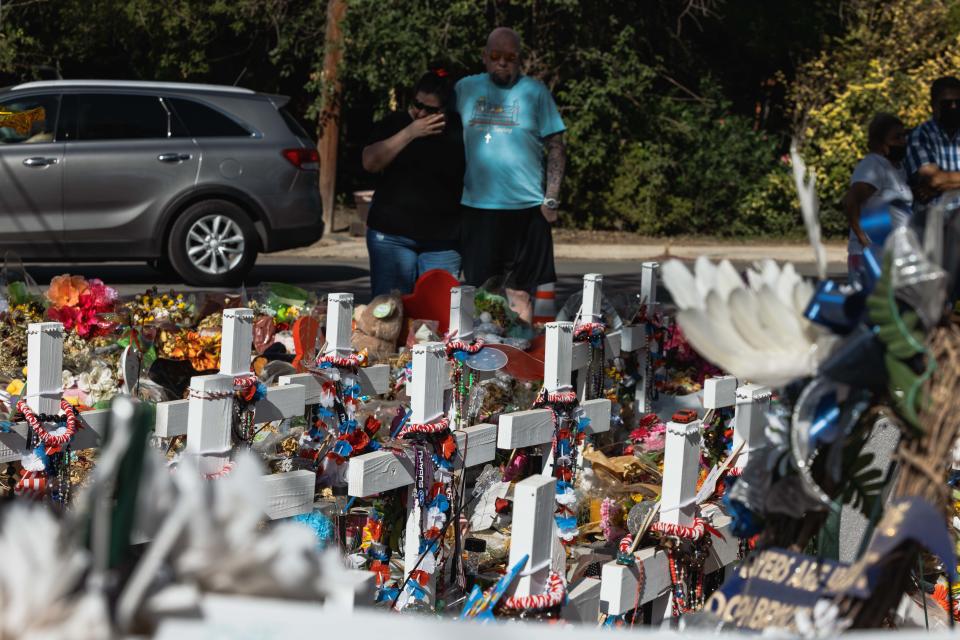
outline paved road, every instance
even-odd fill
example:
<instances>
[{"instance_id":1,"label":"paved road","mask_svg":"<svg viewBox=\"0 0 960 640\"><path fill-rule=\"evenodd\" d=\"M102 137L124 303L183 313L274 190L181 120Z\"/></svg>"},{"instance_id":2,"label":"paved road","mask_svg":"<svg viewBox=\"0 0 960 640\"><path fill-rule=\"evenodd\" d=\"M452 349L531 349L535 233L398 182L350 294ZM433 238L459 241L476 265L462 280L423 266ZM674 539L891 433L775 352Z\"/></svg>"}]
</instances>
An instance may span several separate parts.
<instances>
[{"instance_id":1,"label":"paved road","mask_svg":"<svg viewBox=\"0 0 960 640\"><path fill-rule=\"evenodd\" d=\"M353 292L358 302L366 302L369 298L369 272L366 260L293 257L284 255L260 257L247 282L247 289L251 290L265 282L283 282L320 292ZM119 291L121 295L131 295L156 285L162 290L172 288L189 291L198 289L186 286L174 276L157 271L141 263L82 263L78 264L28 264L27 269L40 285L47 285L51 278L62 273L70 273L99 278ZM560 304L581 287L582 275L586 273L600 273L604 275L604 290L607 295L629 295L640 291L640 263L630 261L604 261L562 260L557 262L557 300ZM808 275L813 272L809 265L800 265L799 270ZM660 287L659 294L661 301L668 301L665 289ZM735 264L742 269L746 264Z\"/></svg>"},{"instance_id":2,"label":"paved road","mask_svg":"<svg viewBox=\"0 0 960 640\"><path fill-rule=\"evenodd\" d=\"M324 292L340 291L354 293L359 303L369 300L369 270L366 260L344 260L292 257L260 256L245 286L250 290L265 282L286 282L310 290ZM162 273L141 263L81 263L77 264L29 264L25 267L41 286L48 284L51 278L62 273L70 273L99 278L125 295L141 292L156 284L161 289L172 288L185 291L197 291L195 287L186 286L174 276ZM594 272L605 274L605 291L639 291L640 277L637 264L623 261L565 261L557 264L558 275L557 298L561 300L580 288L582 274Z\"/></svg>"}]
</instances>

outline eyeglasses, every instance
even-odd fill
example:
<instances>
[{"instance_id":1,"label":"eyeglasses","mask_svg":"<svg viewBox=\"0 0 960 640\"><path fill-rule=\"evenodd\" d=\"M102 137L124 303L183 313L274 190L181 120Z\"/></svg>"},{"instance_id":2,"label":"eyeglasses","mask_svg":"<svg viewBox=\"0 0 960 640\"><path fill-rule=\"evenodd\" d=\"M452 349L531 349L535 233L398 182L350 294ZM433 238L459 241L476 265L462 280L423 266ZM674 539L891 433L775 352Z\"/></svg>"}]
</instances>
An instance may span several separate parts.
<instances>
[{"instance_id":1,"label":"eyeglasses","mask_svg":"<svg viewBox=\"0 0 960 640\"><path fill-rule=\"evenodd\" d=\"M432 115L440 113L445 109L441 106L433 106L424 104L418 100L414 99L412 103L413 107L418 110L424 111L428 114Z\"/></svg>"},{"instance_id":2,"label":"eyeglasses","mask_svg":"<svg viewBox=\"0 0 960 640\"><path fill-rule=\"evenodd\" d=\"M504 52L493 50L488 53L490 60L496 62L502 59L508 63L512 63L517 61L518 57L517 53L509 52Z\"/></svg>"}]
</instances>

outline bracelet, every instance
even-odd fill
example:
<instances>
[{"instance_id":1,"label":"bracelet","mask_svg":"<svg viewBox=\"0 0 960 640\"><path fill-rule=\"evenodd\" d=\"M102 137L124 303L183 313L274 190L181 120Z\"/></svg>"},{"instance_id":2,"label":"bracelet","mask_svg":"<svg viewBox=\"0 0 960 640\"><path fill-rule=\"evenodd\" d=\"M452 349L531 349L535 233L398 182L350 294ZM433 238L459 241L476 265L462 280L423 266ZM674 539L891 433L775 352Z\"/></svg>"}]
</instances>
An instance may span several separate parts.
<instances>
[{"instance_id":1,"label":"bracelet","mask_svg":"<svg viewBox=\"0 0 960 640\"><path fill-rule=\"evenodd\" d=\"M566 597L566 589L562 578L558 572L551 570L543 594L523 596L510 596L505 598L500 606L503 610L514 611L521 611L547 609L561 605Z\"/></svg>"},{"instance_id":2,"label":"bracelet","mask_svg":"<svg viewBox=\"0 0 960 640\"><path fill-rule=\"evenodd\" d=\"M440 433L449 429L449 419L445 417L434 423L418 424L409 423L403 426L395 438L401 439L410 434L433 434Z\"/></svg>"},{"instance_id":3,"label":"bracelet","mask_svg":"<svg viewBox=\"0 0 960 640\"><path fill-rule=\"evenodd\" d=\"M44 428L40 421L25 401L22 399L17 402L17 410L22 413L26 421L40 441L47 447L60 447L70 442L81 426L73 407L65 400L61 399L60 404L66 418L66 432L54 435Z\"/></svg>"},{"instance_id":4,"label":"bracelet","mask_svg":"<svg viewBox=\"0 0 960 640\"><path fill-rule=\"evenodd\" d=\"M470 354L474 354L478 352L483 348L485 342L481 339L477 339L471 344L459 339L454 339L452 340L445 341L446 354L449 358L454 352L461 351Z\"/></svg>"},{"instance_id":5,"label":"bracelet","mask_svg":"<svg viewBox=\"0 0 960 640\"><path fill-rule=\"evenodd\" d=\"M571 404L577 401L577 396L576 392L572 390L548 392L545 388L542 388L534 402L534 407L539 408L547 404Z\"/></svg>"},{"instance_id":6,"label":"bracelet","mask_svg":"<svg viewBox=\"0 0 960 640\"><path fill-rule=\"evenodd\" d=\"M335 354L322 354L317 356L316 363L319 367L324 368L324 365L342 367L362 367L367 365L367 356L365 352L359 353L354 353L348 356L339 356Z\"/></svg>"},{"instance_id":7,"label":"bracelet","mask_svg":"<svg viewBox=\"0 0 960 640\"><path fill-rule=\"evenodd\" d=\"M706 523L703 518L695 517L693 526L687 526L659 521L652 524L650 530L665 535L682 539L694 541L700 540L706 532Z\"/></svg>"},{"instance_id":8,"label":"bracelet","mask_svg":"<svg viewBox=\"0 0 960 640\"><path fill-rule=\"evenodd\" d=\"M598 337L606 334L606 327L604 323L600 322L586 322L575 326L573 333L573 338L575 341L590 337Z\"/></svg>"}]
</instances>

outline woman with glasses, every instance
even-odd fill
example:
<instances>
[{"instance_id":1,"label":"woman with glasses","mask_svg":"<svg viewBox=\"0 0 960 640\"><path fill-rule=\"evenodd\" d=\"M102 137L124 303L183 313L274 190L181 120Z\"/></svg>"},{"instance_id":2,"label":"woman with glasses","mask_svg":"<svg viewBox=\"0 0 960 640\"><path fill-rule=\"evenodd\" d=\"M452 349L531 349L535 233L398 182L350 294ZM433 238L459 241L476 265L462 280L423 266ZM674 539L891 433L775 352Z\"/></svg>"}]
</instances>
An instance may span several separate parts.
<instances>
[{"instance_id":1,"label":"woman with glasses","mask_svg":"<svg viewBox=\"0 0 960 640\"><path fill-rule=\"evenodd\" d=\"M368 219L367 244L370 263L372 296L393 292L410 293L419 275L433 269L445 269L457 278L462 261L458 249L460 229L460 208L464 171L464 152L462 128L459 117L447 110L452 91L452 85L445 70L439 69L427 73L416 83L409 109L389 115L377 125L361 156L364 169L378 175Z\"/></svg>"}]
</instances>

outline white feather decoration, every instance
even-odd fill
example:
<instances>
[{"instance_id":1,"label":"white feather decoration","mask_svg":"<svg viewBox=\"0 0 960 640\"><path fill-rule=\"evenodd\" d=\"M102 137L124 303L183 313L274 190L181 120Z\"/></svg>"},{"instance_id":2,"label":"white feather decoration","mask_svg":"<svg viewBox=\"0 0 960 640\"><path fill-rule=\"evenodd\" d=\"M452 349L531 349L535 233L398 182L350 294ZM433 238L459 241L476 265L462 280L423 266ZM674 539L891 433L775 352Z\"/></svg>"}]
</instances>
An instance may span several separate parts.
<instances>
[{"instance_id":1,"label":"white feather decoration","mask_svg":"<svg viewBox=\"0 0 960 640\"><path fill-rule=\"evenodd\" d=\"M17 638L75 638L79 640L107 639L111 633L105 600L100 593L88 588L79 594L73 593L78 587L89 562L88 556L61 535L61 524L42 506L16 504L5 511L0 536L0 558L4 558L0 570L0 639Z\"/></svg>"},{"instance_id":2,"label":"white feather decoration","mask_svg":"<svg viewBox=\"0 0 960 640\"><path fill-rule=\"evenodd\" d=\"M792 264L787 264L782 268L770 259L747 271L747 285L727 260L715 266L704 257L696 261L695 277L681 261L671 260L662 266L663 281L678 307L677 321L693 348L705 358L741 380L773 386L781 386L795 379L813 375L836 343L836 337L827 330L808 321L803 314L814 289L798 275Z\"/></svg>"},{"instance_id":3,"label":"white feather decoration","mask_svg":"<svg viewBox=\"0 0 960 640\"><path fill-rule=\"evenodd\" d=\"M825 248L822 243L819 216L819 202L816 190L816 174L812 169L808 172L807 168L797 149L796 140L792 140L790 151L791 161L795 183L798 193L802 216L808 233L808 237L815 256L819 276L821 280L825 279L827 262Z\"/></svg>"}]
</instances>

